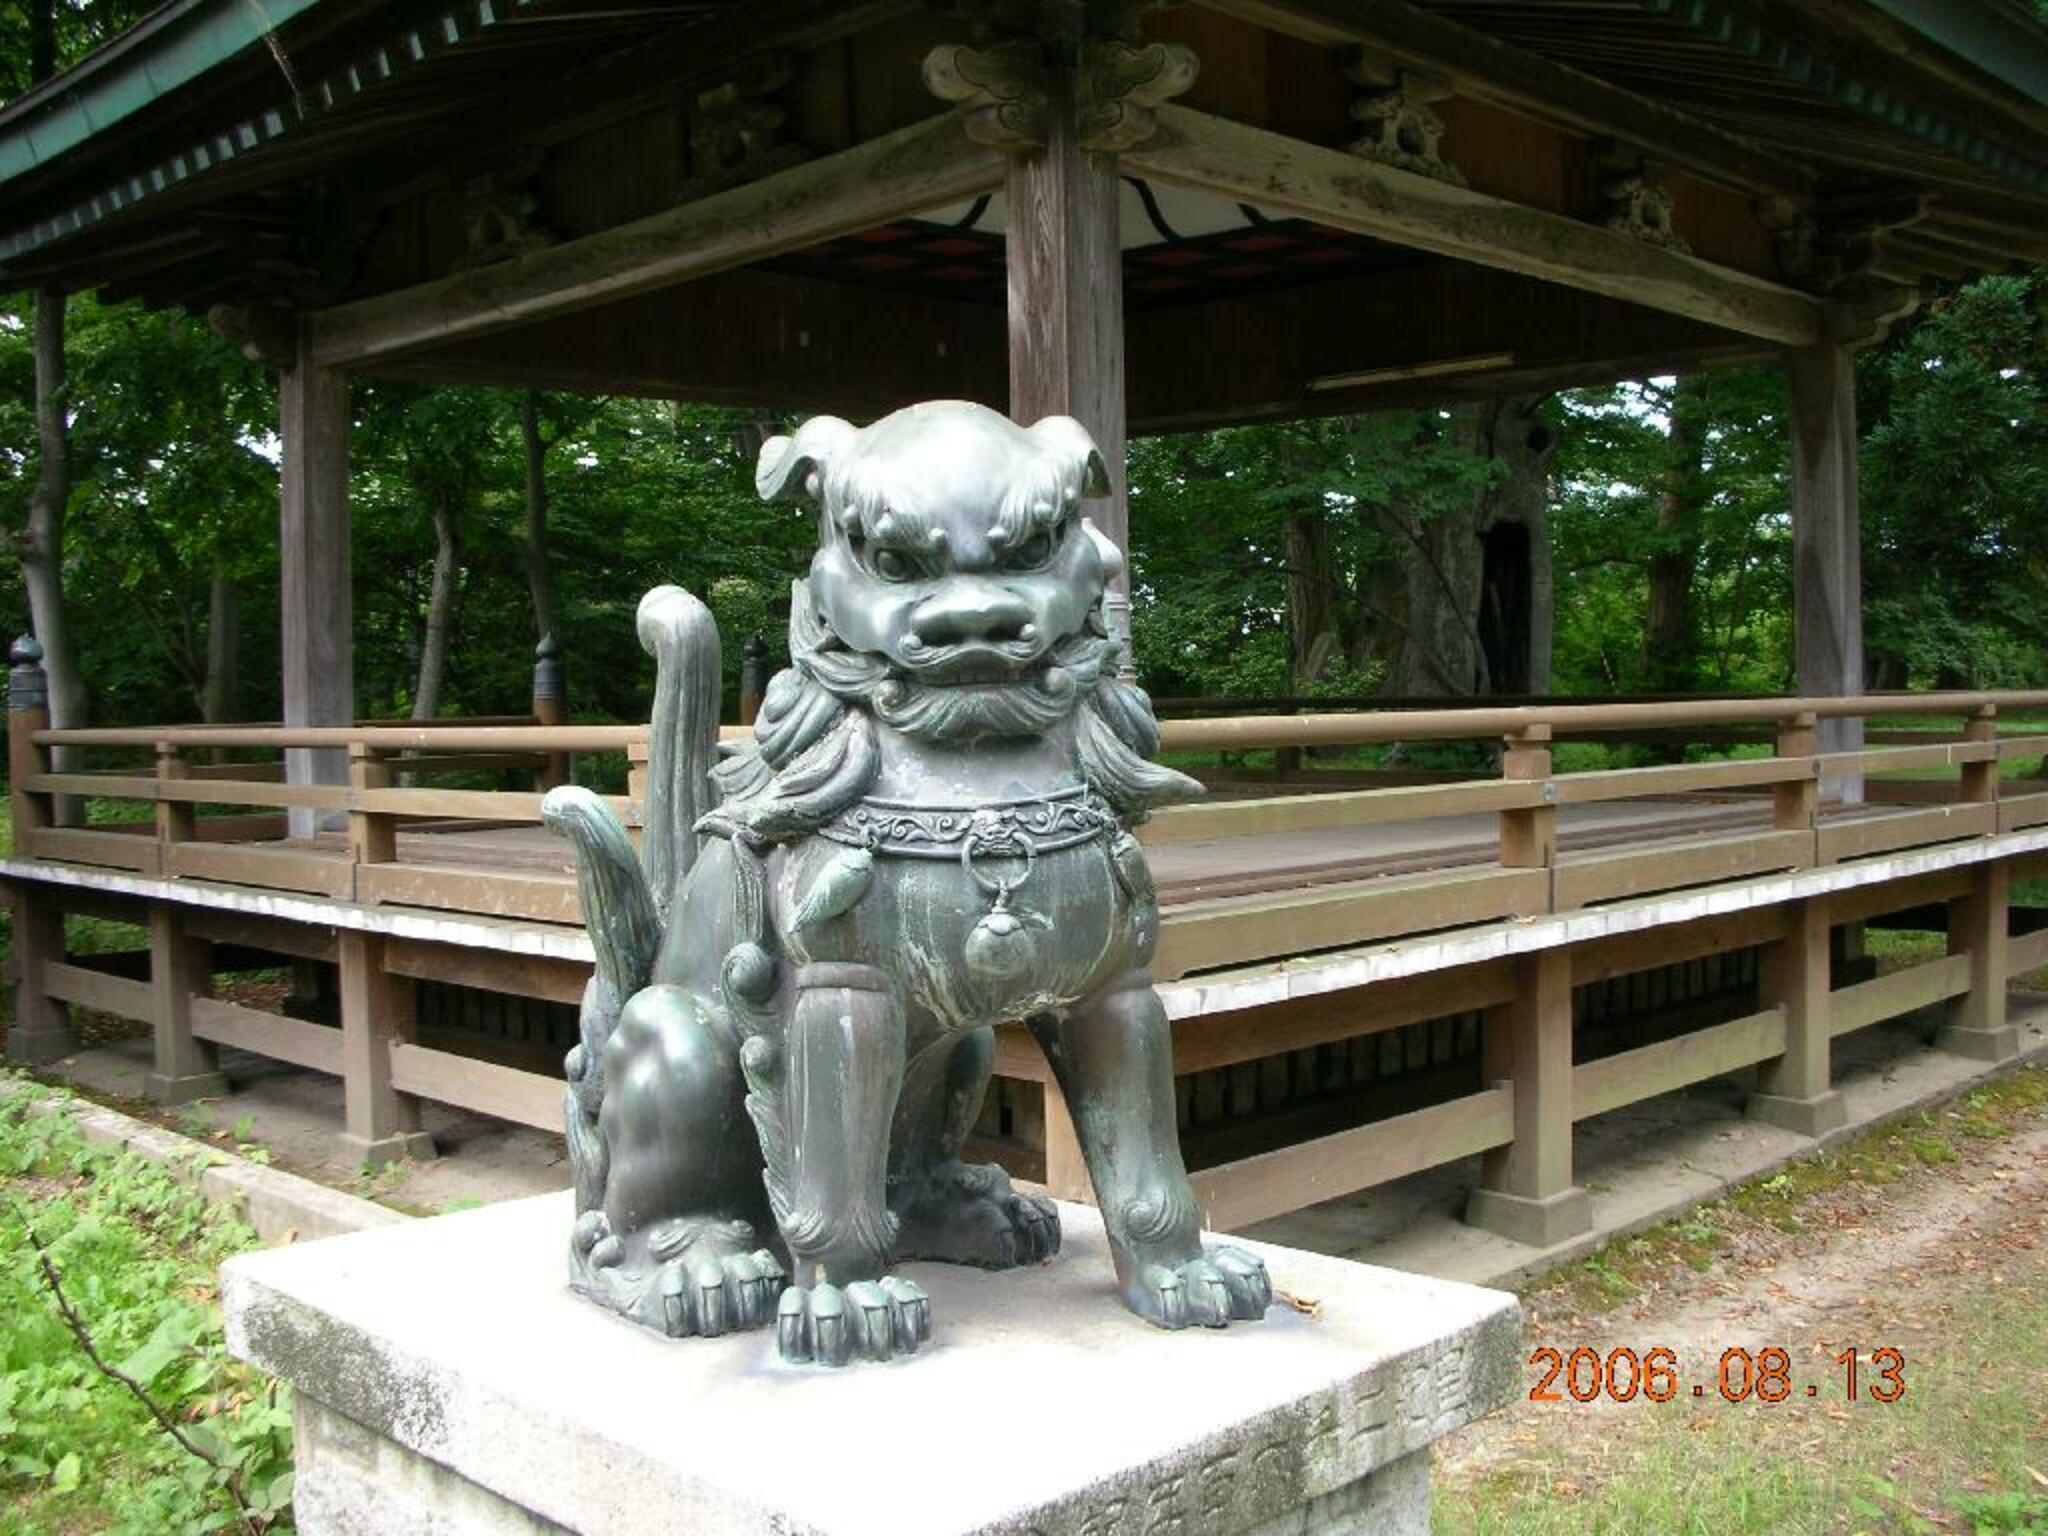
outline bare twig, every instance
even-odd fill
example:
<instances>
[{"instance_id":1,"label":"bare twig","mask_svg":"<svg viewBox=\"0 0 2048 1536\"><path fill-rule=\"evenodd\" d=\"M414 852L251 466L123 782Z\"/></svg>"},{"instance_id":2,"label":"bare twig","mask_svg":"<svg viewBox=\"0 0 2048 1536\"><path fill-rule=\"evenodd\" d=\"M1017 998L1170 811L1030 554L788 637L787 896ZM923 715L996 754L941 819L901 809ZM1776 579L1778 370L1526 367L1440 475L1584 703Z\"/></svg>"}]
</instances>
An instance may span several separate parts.
<instances>
[{"instance_id":1,"label":"bare twig","mask_svg":"<svg viewBox=\"0 0 2048 1536\"><path fill-rule=\"evenodd\" d=\"M44 1280L71 1334L94 1367L103 1375L122 1385L182 1449L222 1473L223 1485L236 1510L247 1536L261 1536L268 1522L260 1522L247 1501L237 1472L189 1437L136 1380L107 1361L99 1351L85 1323L70 1302L47 1249L24 1212L20 1217L29 1243L35 1251Z\"/></svg>"}]
</instances>

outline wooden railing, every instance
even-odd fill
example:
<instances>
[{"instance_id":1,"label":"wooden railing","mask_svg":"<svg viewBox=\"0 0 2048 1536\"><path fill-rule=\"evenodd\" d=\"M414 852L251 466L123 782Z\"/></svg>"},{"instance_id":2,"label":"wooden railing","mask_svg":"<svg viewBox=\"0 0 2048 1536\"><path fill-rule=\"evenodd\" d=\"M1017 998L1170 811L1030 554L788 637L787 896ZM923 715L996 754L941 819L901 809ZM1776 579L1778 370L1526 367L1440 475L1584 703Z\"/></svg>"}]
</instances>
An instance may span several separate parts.
<instances>
[{"instance_id":1,"label":"wooden railing","mask_svg":"<svg viewBox=\"0 0 2048 1536\"><path fill-rule=\"evenodd\" d=\"M1477 1086L1443 1102L1197 1168L1195 1185L1209 1219L1227 1228L1467 1155L1483 1157L1474 1220L1546 1244L1584 1219L1569 1157L1573 1122L1743 1066L1760 1068L1759 1114L1811 1134L1830 1126L1829 1040L1919 1007L1947 1006L1949 1048L1999 1060L2014 1049L2002 1008L2006 980L2048 960L2048 928L2008 932L2008 882L2043 865L2039 850L1941 868L1914 866L1819 894L1802 885L1720 913L1670 915L1504 955L1480 945L1412 972L1300 996L1274 996L1260 967L1278 960L2048 826L2048 781L2007 779L2005 770L2048 749L2022 722L2048 705L2044 691L1524 706L1168 721L1164 746L1175 753L1464 740L1498 749L1498 773L1451 783L1216 800L1159 811L1143 829L1165 897L1158 976L1247 966L1237 1001L1201 1004L1173 1029L1176 1073L1211 1073L1460 1014L1483 1016ZM29 709L9 717L16 857L396 907L565 924L581 921L565 844L513 864L490 863L481 834L537 821L542 790L570 759L609 758L617 810L638 824L645 727L451 723L316 729L238 726L52 731ZM210 1047L233 1044L344 1077L351 1149L372 1157L410 1149L422 1098L558 1129L560 1079L419 1039L404 999L415 978L574 1003L588 966L522 951L343 924L311 948L339 971L340 1030L215 998L190 942L242 942L240 928L140 893L150 924L150 983L78 963L64 953L59 901L17 881L16 964L34 1038L61 1041L65 1002L152 1022L163 1096L211 1090ZM1572 988L1751 946L1763 957L1755 1010L1609 1055L1578 1056L1572 1031ZM1084 1198L1088 1186L1064 1100L1023 1030L1005 1027L996 1038L997 1071L1024 1093L1030 1165L1057 1194ZM1949 954L1893 975L1831 987L1829 929L1920 904L1944 906ZM1677 738L1745 730L1768 738L1769 755L1561 773L1552 748L1565 735L1646 730ZM1405 824L1421 854L1404 865L1324 858L1312 873L1287 874L1282 850L1371 840ZM346 750L348 784L287 783L276 755L297 747ZM1265 888L1219 894L1201 878L1174 883L1173 865L1218 856L1267 875ZM58 827L50 814L59 795L147 808L123 826ZM1821 751L1822 721L1924 722L1860 751ZM47 756L58 745L149 760L54 774ZM1574 824L1587 809L1636 803L1644 812L1614 833ZM521 788L477 789L429 782L460 771L522 775ZM1916 774L1913 804L1878 803L1885 774ZM286 837L279 810L327 818L315 837ZM287 921L273 920L261 939L296 954Z\"/></svg>"},{"instance_id":2,"label":"wooden railing","mask_svg":"<svg viewBox=\"0 0 2048 1536\"><path fill-rule=\"evenodd\" d=\"M1482 740L1499 748L1499 776L1428 785L1216 800L1159 811L1140 834L1154 850L1429 822L1458 833L1460 852L1388 873L1363 860L1354 875L1212 897L1197 883L1169 904L1156 969L1162 977L1505 918L1524 917L2047 823L2048 785L2002 797L1999 764L2048 753L2048 735L1998 735L1999 714L2048 709L2047 692L1663 701L1169 720L1162 729L1167 752ZM581 921L565 844L560 868L506 867L449 842L427 859L400 856L401 829L447 832L538 823L543 789L571 754L625 756L635 777L614 807L634 827L646 727L440 723L336 728L192 726L55 731L20 722L14 807L17 855L379 903L561 923ZM1603 731L1712 731L1733 726L1768 727L1771 756L1559 773L1551 751L1558 736ZM1642 828L1619 840L1559 832L1567 808L1684 797L1754 797L1756 816ZM1945 719L1961 728L1939 739L1832 754L1816 750L1819 721ZM296 748L345 749L351 763L349 784L286 783L278 761L214 761L221 753L280 753ZM1876 774L1941 770L1909 806L1842 803L1823 788L1860 785ZM60 828L49 813L55 795L153 807L153 820ZM96 753L151 751L150 765L54 774L45 759L59 744ZM422 782L453 772L530 773L531 789L449 788ZM318 812L329 836L288 839L277 811ZM1491 846L1474 853L1471 836L1490 827Z\"/></svg>"}]
</instances>

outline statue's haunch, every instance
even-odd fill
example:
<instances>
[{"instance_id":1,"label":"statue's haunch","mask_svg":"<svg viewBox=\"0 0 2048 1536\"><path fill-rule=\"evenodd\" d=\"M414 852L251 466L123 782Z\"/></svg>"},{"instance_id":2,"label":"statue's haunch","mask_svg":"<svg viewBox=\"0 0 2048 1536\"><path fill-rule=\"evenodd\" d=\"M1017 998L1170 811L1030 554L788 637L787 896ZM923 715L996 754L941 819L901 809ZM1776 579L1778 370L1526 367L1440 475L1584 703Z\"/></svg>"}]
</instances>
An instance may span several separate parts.
<instances>
[{"instance_id":1,"label":"statue's haunch","mask_svg":"<svg viewBox=\"0 0 2048 1536\"><path fill-rule=\"evenodd\" d=\"M1158 936L1157 898L1133 827L1154 807L1201 793L1194 781L1150 761L1159 737L1148 699L1118 674L1126 638L1110 632L1105 597L1123 556L1080 510L1108 489L1104 462L1079 424L1056 416L1027 429L972 403L936 402L896 412L864 430L825 416L763 446L757 479L762 495L818 507L821 547L791 596L790 665L767 688L753 740L719 755L719 641L707 610L679 588L657 588L640 605L639 636L658 664L643 845L638 852L603 802L577 788L550 793L543 814L578 847L581 895L598 960L568 1062L567 1120L579 1213L571 1237L571 1283L591 1299L669 1335L710 1335L773 1324L784 1359L832 1365L915 1352L934 1329L930 1298L890 1266L914 1258L1001 1268L1050 1260L1061 1247L1057 1207L960 1156L991 1076L995 1024L1029 1024L1070 1105L1128 1308L1164 1328L1260 1317L1272 1295L1262 1264L1239 1249L1205 1246L1178 1146L1168 1024L1147 969Z\"/></svg>"}]
</instances>

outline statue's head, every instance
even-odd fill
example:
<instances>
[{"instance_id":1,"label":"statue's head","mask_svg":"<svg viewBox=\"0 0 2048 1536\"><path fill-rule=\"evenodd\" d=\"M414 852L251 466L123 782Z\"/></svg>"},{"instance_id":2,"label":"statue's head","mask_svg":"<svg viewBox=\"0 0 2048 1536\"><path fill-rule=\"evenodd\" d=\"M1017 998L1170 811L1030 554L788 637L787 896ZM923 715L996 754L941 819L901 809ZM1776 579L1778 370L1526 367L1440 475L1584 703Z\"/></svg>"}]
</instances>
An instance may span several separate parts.
<instances>
[{"instance_id":1,"label":"statue's head","mask_svg":"<svg viewBox=\"0 0 2048 1536\"><path fill-rule=\"evenodd\" d=\"M1101 602L1122 555L1082 514L1083 501L1109 492L1105 462L1084 429L1069 417L1049 417L1026 429L979 404L945 401L908 406L861 430L836 417L813 417L790 436L773 438L762 448L756 484L767 499L806 499L820 508L820 545L807 580L794 588L791 640L796 662L841 696L864 704L886 722L933 740L1037 734L1068 713L1109 657Z\"/></svg>"}]
</instances>

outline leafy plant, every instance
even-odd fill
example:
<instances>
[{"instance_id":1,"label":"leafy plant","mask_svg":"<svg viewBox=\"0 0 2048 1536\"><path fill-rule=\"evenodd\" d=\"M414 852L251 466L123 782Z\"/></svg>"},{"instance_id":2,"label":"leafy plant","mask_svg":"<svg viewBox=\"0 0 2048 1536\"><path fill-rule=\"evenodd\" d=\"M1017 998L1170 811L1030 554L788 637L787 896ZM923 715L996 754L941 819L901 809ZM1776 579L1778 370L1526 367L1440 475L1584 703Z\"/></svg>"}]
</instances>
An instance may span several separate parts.
<instances>
[{"instance_id":1,"label":"leafy plant","mask_svg":"<svg viewBox=\"0 0 2048 1536\"><path fill-rule=\"evenodd\" d=\"M291 1489L290 1390L227 1357L215 1295L215 1269L224 1258L255 1244L254 1234L158 1166L129 1154L88 1144L67 1116L28 1112L43 1091L10 1074L0 1077L0 1168L15 1198L0 1210L0 1302L10 1325L0 1336L0 1495L15 1506L6 1529L28 1535L93 1530L124 1536L288 1530ZM195 1449L180 1444L114 1372L131 1379ZM99 1364L82 1346L42 1265L40 1247Z\"/></svg>"}]
</instances>

